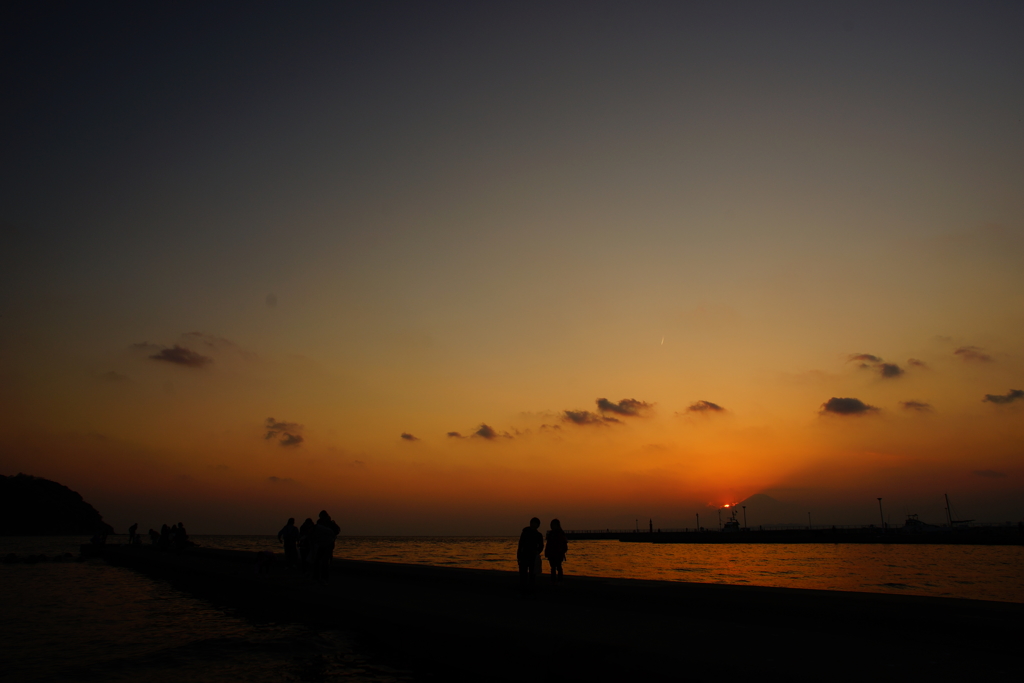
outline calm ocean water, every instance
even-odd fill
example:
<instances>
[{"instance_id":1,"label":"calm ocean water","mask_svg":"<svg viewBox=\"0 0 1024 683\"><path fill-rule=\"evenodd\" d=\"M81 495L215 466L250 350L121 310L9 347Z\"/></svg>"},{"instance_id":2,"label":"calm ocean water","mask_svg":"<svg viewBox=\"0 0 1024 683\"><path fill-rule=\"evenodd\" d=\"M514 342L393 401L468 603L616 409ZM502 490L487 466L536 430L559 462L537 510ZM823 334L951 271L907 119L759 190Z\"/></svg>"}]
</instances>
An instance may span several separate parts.
<instances>
[{"instance_id":1,"label":"calm ocean water","mask_svg":"<svg viewBox=\"0 0 1024 683\"><path fill-rule=\"evenodd\" d=\"M877 544L655 544L608 541L573 542L564 568L567 574L625 578L892 593L1024 602L1024 546L893 545ZM356 537L339 539L335 555L351 559L490 569L514 570L517 538L421 537L370 538ZM209 536L196 538L199 543L213 547L242 550L280 550L275 536Z\"/></svg>"},{"instance_id":2,"label":"calm ocean water","mask_svg":"<svg viewBox=\"0 0 1024 683\"><path fill-rule=\"evenodd\" d=\"M0 659L10 680L197 681L411 681L416 677L364 653L345 628L323 629L303 625L259 622L176 590L165 583L124 568L91 562L0 564ZM913 594L1024 602L1024 548L1019 546L833 545L661 545L604 541L572 542L565 569L567 574L649 579ZM339 538L335 556L365 560L515 570L515 538L403 538ZM0 538L0 554L76 554L85 537L25 538ZM251 551L281 548L273 536L196 536L192 539L204 546Z\"/></svg>"}]
</instances>

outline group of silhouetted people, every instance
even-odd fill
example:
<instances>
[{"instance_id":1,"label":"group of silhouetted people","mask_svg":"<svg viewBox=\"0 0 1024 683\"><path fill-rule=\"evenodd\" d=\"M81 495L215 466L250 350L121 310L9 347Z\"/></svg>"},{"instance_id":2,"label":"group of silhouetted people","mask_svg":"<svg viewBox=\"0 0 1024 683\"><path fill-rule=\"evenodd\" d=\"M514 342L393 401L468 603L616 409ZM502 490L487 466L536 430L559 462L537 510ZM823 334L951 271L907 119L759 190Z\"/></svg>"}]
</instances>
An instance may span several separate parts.
<instances>
[{"instance_id":1,"label":"group of silhouetted people","mask_svg":"<svg viewBox=\"0 0 1024 683\"><path fill-rule=\"evenodd\" d=\"M326 511L320 511L317 522L308 517L301 526L296 527L294 518L289 518L285 526L278 532L277 537L284 547L285 569L297 569L310 575L314 580L327 583L330 572L330 565L340 527ZM517 550L517 559L521 586L528 591L535 585L537 576L542 573L542 556L547 559L553 581L560 582L563 577L563 564L567 556L568 540L558 519L552 519L545 539L539 530L541 519L534 517L521 533ZM256 574L268 574L274 554L265 551L258 554Z\"/></svg>"},{"instance_id":2,"label":"group of silhouetted people","mask_svg":"<svg viewBox=\"0 0 1024 683\"><path fill-rule=\"evenodd\" d=\"M176 525L171 525L163 524L159 532L151 528L148 533L152 544L161 549L181 549L190 545L189 537L182 522L180 522ZM131 536L134 537L135 533L133 529ZM133 525L134 530L138 525Z\"/></svg>"},{"instance_id":3,"label":"group of silhouetted people","mask_svg":"<svg viewBox=\"0 0 1024 683\"><path fill-rule=\"evenodd\" d=\"M297 568L311 575L314 580L326 582L329 576L331 559L333 555L337 536L340 532L340 527L326 511L321 511L315 524L311 518L307 518L300 527L295 527L295 518L289 518L288 522L278 533L278 540L284 544L286 568Z\"/></svg>"},{"instance_id":4,"label":"group of silhouetted people","mask_svg":"<svg viewBox=\"0 0 1024 683\"><path fill-rule=\"evenodd\" d=\"M562 565L566 558L568 547L567 538L558 519L552 519L546 540L538 529L541 525L540 518L531 518L530 524L521 531L517 552L517 559L521 586L528 591L536 583L536 578L542 571L541 553L547 558L553 580L558 583L563 577Z\"/></svg>"}]
</instances>

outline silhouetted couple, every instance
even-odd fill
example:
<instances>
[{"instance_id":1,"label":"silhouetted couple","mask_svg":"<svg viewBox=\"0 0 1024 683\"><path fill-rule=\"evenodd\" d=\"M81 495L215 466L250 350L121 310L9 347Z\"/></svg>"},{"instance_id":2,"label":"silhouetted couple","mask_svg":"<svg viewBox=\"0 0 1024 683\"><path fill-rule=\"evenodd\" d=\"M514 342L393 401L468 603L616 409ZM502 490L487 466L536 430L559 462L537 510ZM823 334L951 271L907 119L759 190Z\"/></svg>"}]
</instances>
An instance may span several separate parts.
<instances>
[{"instance_id":1,"label":"silhouetted couple","mask_svg":"<svg viewBox=\"0 0 1024 683\"><path fill-rule=\"evenodd\" d=\"M567 553L567 539L558 519L552 519L548 533L546 546L539 529L541 523L539 518L532 518L529 526L522 530L517 551L517 561L519 569L521 587L526 590L532 589L536 582L536 578L542 571L541 552L548 560L554 581L560 581L563 576L562 566Z\"/></svg>"}]
</instances>

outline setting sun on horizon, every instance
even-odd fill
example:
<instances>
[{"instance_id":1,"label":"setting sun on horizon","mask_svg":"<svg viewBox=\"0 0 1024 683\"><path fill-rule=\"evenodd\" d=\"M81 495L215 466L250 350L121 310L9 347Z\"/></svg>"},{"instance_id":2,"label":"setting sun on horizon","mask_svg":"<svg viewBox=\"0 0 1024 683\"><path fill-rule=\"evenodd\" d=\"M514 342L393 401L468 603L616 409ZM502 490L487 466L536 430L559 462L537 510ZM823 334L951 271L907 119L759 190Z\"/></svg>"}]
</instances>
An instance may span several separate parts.
<instances>
[{"instance_id":1,"label":"setting sun on horizon","mask_svg":"<svg viewBox=\"0 0 1024 683\"><path fill-rule=\"evenodd\" d=\"M200 23L185 9L102 17L81 8L11 37L21 70L9 75L2 218L7 245L0 316L0 475L21 472L58 481L81 493L117 530L183 520L192 533L275 533L283 520L329 510L347 535L514 535L532 516L561 519L566 529L686 528L735 513L751 524L875 524L881 514L898 525L911 513L936 524L945 519L945 494L972 520L1024 521L1024 57L1019 4L822 5L643 3L552 7L527 3L443 11L428 6L324 5L302 11L209 12Z\"/></svg>"}]
</instances>

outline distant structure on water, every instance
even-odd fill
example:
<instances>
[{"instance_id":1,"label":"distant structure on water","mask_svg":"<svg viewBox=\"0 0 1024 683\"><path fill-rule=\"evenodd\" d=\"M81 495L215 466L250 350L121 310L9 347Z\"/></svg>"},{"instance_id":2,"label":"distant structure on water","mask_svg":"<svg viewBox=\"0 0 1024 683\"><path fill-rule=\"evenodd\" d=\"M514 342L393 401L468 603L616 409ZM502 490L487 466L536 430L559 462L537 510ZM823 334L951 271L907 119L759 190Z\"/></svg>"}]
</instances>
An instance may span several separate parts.
<instances>
[{"instance_id":1,"label":"distant structure on water","mask_svg":"<svg viewBox=\"0 0 1024 683\"><path fill-rule=\"evenodd\" d=\"M584 530L566 531L567 538L573 540L615 540L639 543L685 543L706 544L729 543L875 543L910 544L1024 545L1024 523L974 524L974 520L955 519L948 496L945 494L947 524L941 526L926 523L918 519L918 514L908 514L903 527L885 525L847 526L812 526L808 512L808 525L779 525L772 528L741 526L738 516L738 505L724 506L731 509L730 517L723 523L719 520L720 528L712 530L701 527L678 529L653 529L653 523L647 533L638 530ZM746 517L746 505L742 509Z\"/></svg>"}]
</instances>

